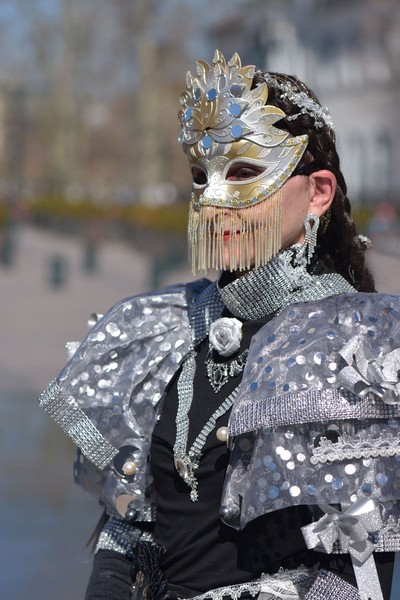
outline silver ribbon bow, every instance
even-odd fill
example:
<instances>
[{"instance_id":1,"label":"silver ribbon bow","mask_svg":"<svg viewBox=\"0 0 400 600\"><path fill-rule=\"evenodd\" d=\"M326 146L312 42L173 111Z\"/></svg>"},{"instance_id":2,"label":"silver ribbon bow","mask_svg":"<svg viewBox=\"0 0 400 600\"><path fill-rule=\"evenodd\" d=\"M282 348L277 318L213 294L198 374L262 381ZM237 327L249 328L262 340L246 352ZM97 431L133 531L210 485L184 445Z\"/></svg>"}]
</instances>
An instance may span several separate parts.
<instances>
[{"instance_id":1,"label":"silver ribbon bow","mask_svg":"<svg viewBox=\"0 0 400 600\"><path fill-rule=\"evenodd\" d=\"M382 521L378 504L373 498L360 498L344 512L342 512L327 504L318 505L326 514L315 523L302 527L302 531L307 547L311 549L321 547L328 553L332 553L335 542L340 542L340 551L344 553L350 553L361 600L383 600L375 563L372 554L375 547L369 540L367 535L380 529Z\"/></svg>"},{"instance_id":2,"label":"silver ribbon bow","mask_svg":"<svg viewBox=\"0 0 400 600\"><path fill-rule=\"evenodd\" d=\"M371 348L363 341L358 336L354 336L339 352L349 366L344 367L339 373L338 378L342 386L351 391L362 398L371 393L383 400L387 405L397 405L400 401L400 381L399 377L400 365L400 347L394 350L382 357L376 357Z\"/></svg>"}]
</instances>

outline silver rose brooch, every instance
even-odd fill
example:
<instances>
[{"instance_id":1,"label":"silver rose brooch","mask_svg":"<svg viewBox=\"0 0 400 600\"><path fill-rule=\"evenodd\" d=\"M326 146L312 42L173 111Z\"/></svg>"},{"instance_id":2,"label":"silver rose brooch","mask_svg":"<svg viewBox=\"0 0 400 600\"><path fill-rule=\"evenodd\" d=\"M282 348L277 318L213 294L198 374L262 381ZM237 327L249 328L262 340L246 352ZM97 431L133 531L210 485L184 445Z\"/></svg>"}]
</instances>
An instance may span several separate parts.
<instances>
[{"instance_id":1,"label":"silver rose brooch","mask_svg":"<svg viewBox=\"0 0 400 600\"><path fill-rule=\"evenodd\" d=\"M217 351L222 357L228 357L235 353L240 347L242 336L242 324L237 318L232 318L222 317L211 324L209 332L209 341L213 349Z\"/></svg>"}]
</instances>

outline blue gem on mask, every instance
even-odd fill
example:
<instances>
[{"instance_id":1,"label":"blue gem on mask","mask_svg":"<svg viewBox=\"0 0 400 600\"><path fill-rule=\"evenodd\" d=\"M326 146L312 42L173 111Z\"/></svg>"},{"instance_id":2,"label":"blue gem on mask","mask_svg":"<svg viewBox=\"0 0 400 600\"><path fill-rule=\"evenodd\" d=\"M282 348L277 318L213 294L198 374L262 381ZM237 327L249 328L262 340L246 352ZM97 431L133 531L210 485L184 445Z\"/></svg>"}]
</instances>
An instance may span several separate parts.
<instances>
[{"instance_id":1,"label":"blue gem on mask","mask_svg":"<svg viewBox=\"0 0 400 600\"><path fill-rule=\"evenodd\" d=\"M193 92L193 97L195 101L196 101L200 100L201 96L201 90L200 88L196 88Z\"/></svg>"},{"instance_id":2,"label":"blue gem on mask","mask_svg":"<svg viewBox=\"0 0 400 600\"><path fill-rule=\"evenodd\" d=\"M230 92L232 96L236 97L240 97L242 93L243 89L244 86L237 84L233 84L230 88Z\"/></svg>"},{"instance_id":3,"label":"blue gem on mask","mask_svg":"<svg viewBox=\"0 0 400 600\"><path fill-rule=\"evenodd\" d=\"M235 124L237 125L232 126L231 131L232 137L236 138L240 138L243 134L243 128L239 125Z\"/></svg>"},{"instance_id":4,"label":"blue gem on mask","mask_svg":"<svg viewBox=\"0 0 400 600\"><path fill-rule=\"evenodd\" d=\"M211 88L211 89L207 91L206 96L209 101L214 101L216 98L218 93L216 89L215 88Z\"/></svg>"},{"instance_id":5,"label":"blue gem on mask","mask_svg":"<svg viewBox=\"0 0 400 600\"><path fill-rule=\"evenodd\" d=\"M229 108L229 112L232 117L238 117L241 113L241 109L240 105L235 103L236 104L231 104Z\"/></svg>"},{"instance_id":6,"label":"blue gem on mask","mask_svg":"<svg viewBox=\"0 0 400 600\"><path fill-rule=\"evenodd\" d=\"M201 144L204 149L208 149L210 148L212 144L212 137L206 134L202 139L201 142Z\"/></svg>"},{"instance_id":7,"label":"blue gem on mask","mask_svg":"<svg viewBox=\"0 0 400 600\"><path fill-rule=\"evenodd\" d=\"M186 121L189 121L191 119L193 112L192 108L188 107L190 108L187 108L184 114L184 117Z\"/></svg>"}]
</instances>

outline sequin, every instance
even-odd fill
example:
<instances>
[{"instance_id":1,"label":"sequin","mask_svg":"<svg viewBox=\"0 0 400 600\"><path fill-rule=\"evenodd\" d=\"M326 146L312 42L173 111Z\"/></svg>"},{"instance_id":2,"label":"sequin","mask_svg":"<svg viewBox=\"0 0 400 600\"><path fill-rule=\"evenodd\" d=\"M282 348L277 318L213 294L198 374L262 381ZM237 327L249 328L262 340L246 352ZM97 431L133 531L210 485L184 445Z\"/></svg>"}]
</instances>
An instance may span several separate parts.
<instances>
[{"instance_id":1,"label":"sequin","mask_svg":"<svg viewBox=\"0 0 400 600\"><path fill-rule=\"evenodd\" d=\"M290 483L288 481L284 481L281 486L282 491L286 491L289 490L290 486Z\"/></svg>"},{"instance_id":2,"label":"sequin","mask_svg":"<svg viewBox=\"0 0 400 600\"><path fill-rule=\"evenodd\" d=\"M295 468L295 463L293 461L289 461L287 464L287 468L290 470L294 470Z\"/></svg>"},{"instance_id":3,"label":"sequin","mask_svg":"<svg viewBox=\"0 0 400 600\"><path fill-rule=\"evenodd\" d=\"M249 387L250 389L250 391L255 392L258 388L258 383L256 382L252 382Z\"/></svg>"},{"instance_id":4,"label":"sequin","mask_svg":"<svg viewBox=\"0 0 400 600\"><path fill-rule=\"evenodd\" d=\"M344 484L343 479L342 479L338 477L335 477L332 479L331 486L334 490L339 490L342 488Z\"/></svg>"},{"instance_id":5,"label":"sequin","mask_svg":"<svg viewBox=\"0 0 400 600\"><path fill-rule=\"evenodd\" d=\"M310 484L306 486L306 493L310 495L315 495L317 493L317 489L315 485Z\"/></svg>"},{"instance_id":6,"label":"sequin","mask_svg":"<svg viewBox=\"0 0 400 600\"><path fill-rule=\"evenodd\" d=\"M272 367L271 365L267 365L269 366L265 367L265 373L270 374L272 371Z\"/></svg>"},{"instance_id":7,"label":"sequin","mask_svg":"<svg viewBox=\"0 0 400 600\"><path fill-rule=\"evenodd\" d=\"M288 439L292 439L294 436L294 434L292 430L287 430L285 433L285 437Z\"/></svg>"},{"instance_id":8,"label":"sequin","mask_svg":"<svg viewBox=\"0 0 400 600\"><path fill-rule=\"evenodd\" d=\"M251 447L251 443L249 439L247 438L242 438L241 440L240 438L239 445L240 449L245 452L249 451Z\"/></svg>"},{"instance_id":9,"label":"sequin","mask_svg":"<svg viewBox=\"0 0 400 600\"><path fill-rule=\"evenodd\" d=\"M274 499L278 497L280 492L279 493L279 488L275 486L271 486L268 491L268 496L270 499Z\"/></svg>"},{"instance_id":10,"label":"sequin","mask_svg":"<svg viewBox=\"0 0 400 600\"><path fill-rule=\"evenodd\" d=\"M327 338L330 340L334 339L336 336L336 332L332 330L330 330L327 334Z\"/></svg>"},{"instance_id":11,"label":"sequin","mask_svg":"<svg viewBox=\"0 0 400 600\"><path fill-rule=\"evenodd\" d=\"M296 457L299 462L304 462L306 457L305 456L303 453L298 453Z\"/></svg>"},{"instance_id":12,"label":"sequin","mask_svg":"<svg viewBox=\"0 0 400 600\"><path fill-rule=\"evenodd\" d=\"M351 475L352 475L356 472L356 468L354 464L348 464L345 466L345 470L346 474Z\"/></svg>"},{"instance_id":13,"label":"sequin","mask_svg":"<svg viewBox=\"0 0 400 600\"><path fill-rule=\"evenodd\" d=\"M292 497L296 497L300 495L301 491L299 487L297 486L292 486L289 491L289 492Z\"/></svg>"},{"instance_id":14,"label":"sequin","mask_svg":"<svg viewBox=\"0 0 400 600\"><path fill-rule=\"evenodd\" d=\"M333 479L333 476L330 474L326 474L324 478L327 483L331 483Z\"/></svg>"},{"instance_id":15,"label":"sequin","mask_svg":"<svg viewBox=\"0 0 400 600\"><path fill-rule=\"evenodd\" d=\"M372 494L373 490L372 485L369 483L364 483L361 488L362 492L366 495L368 495Z\"/></svg>"},{"instance_id":16,"label":"sequin","mask_svg":"<svg viewBox=\"0 0 400 600\"><path fill-rule=\"evenodd\" d=\"M99 387L102 389L103 389L110 386L111 385L111 381L103 379L100 379L98 383Z\"/></svg>"},{"instance_id":17,"label":"sequin","mask_svg":"<svg viewBox=\"0 0 400 600\"><path fill-rule=\"evenodd\" d=\"M159 348L160 348L160 351L164 352L168 352L171 348L171 344L170 342L166 342L162 344L161 344Z\"/></svg>"},{"instance_id":18,"label":"sequin","mask_svg":"<svg viewBox=\"0 0 400 600\"><path fill-rule=\"evenodd\" d=\"M114 323L108 323L105 328L108 333L113 337L119 337L121 333L121 331L118 326Z\"/></svg>"},{"instance_id":19,"label":"sequin","mask_svg":"<svg viewBox=\"0 0 400 600\"><path fill-rule=\"evenodd\" d=\"M314 362L319 365L320 365L325 361L326 357L326 355L322 352L316 352L314 355Z\"/></svg>"},{"instance_id":20,"label":"sequin","mask_svg":"<svg viewBox=\"0 0 400 600\"><path fill-rule=\"evenodd\" d=\"M287 366L290 368L296 365L296 361L295 358L292 357L287 360Z\"/></svg>"},{"instance_id":21,"label":"sequin","mask_svg":"<svg viewBox=\"0 0 400 600\"><path fill-rule=\"evenodd\" d=\"M381 473L378 473L376 476L376 480L379 485L384 485L388 482L388 478L385 474Z\"/></svg>"},{"instance_id":22,"label":"sequin","mask_svg":"<svg viewBox=\"0 0 400 600\"><path fill-rule=\"evenodd\" d=\"M306 363L306 359L304 355L298 355L296 358L296 363L300 365L304 365Z\"/></svg>"},{"instance_id":23,"label":"sequin","mask_svg":"<svg viewBox=\"0 0 400 600\"><path fill-rule=\"evenodd\" d=\"M292 455L290 451L288 450L283 450L280 454L281 459L284 461L288 461L291 457Z\"/></svg>"}]
</instances>

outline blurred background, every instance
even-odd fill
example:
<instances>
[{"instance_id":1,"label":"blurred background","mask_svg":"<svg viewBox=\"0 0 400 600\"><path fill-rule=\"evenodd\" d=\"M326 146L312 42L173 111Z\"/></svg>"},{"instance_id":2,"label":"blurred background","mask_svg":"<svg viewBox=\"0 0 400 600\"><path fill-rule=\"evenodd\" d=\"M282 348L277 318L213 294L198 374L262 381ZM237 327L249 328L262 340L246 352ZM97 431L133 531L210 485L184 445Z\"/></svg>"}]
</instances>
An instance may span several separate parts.
<instances>
[{"instance_id":1,"label":"blurred background","mask_svg":"<svg viewBox=\"0 0 400 600\"><path fill-rule=\"evenodd\" d=\"M185 228L190 181L185 159L178 142L178 97L185 85L185 73L199 56L210 62L217 47L229 58L237 50L245 63L298 75L314 88L333 116L353 210L361 231L374 241L368 256L380 292L400 293L400 238L399 234L400 188L400 4L395 0L102 0L0 0L0 467L0 600L78 600L83 598L91 560L84 546L100 515L96 500L75 489L72 480L73 446L37 407L36 398L65 363L65 341L83 339L91 312L102 312L122 297L179 280L191 279L186 260Z\"/></svg>"}]
</instances>

